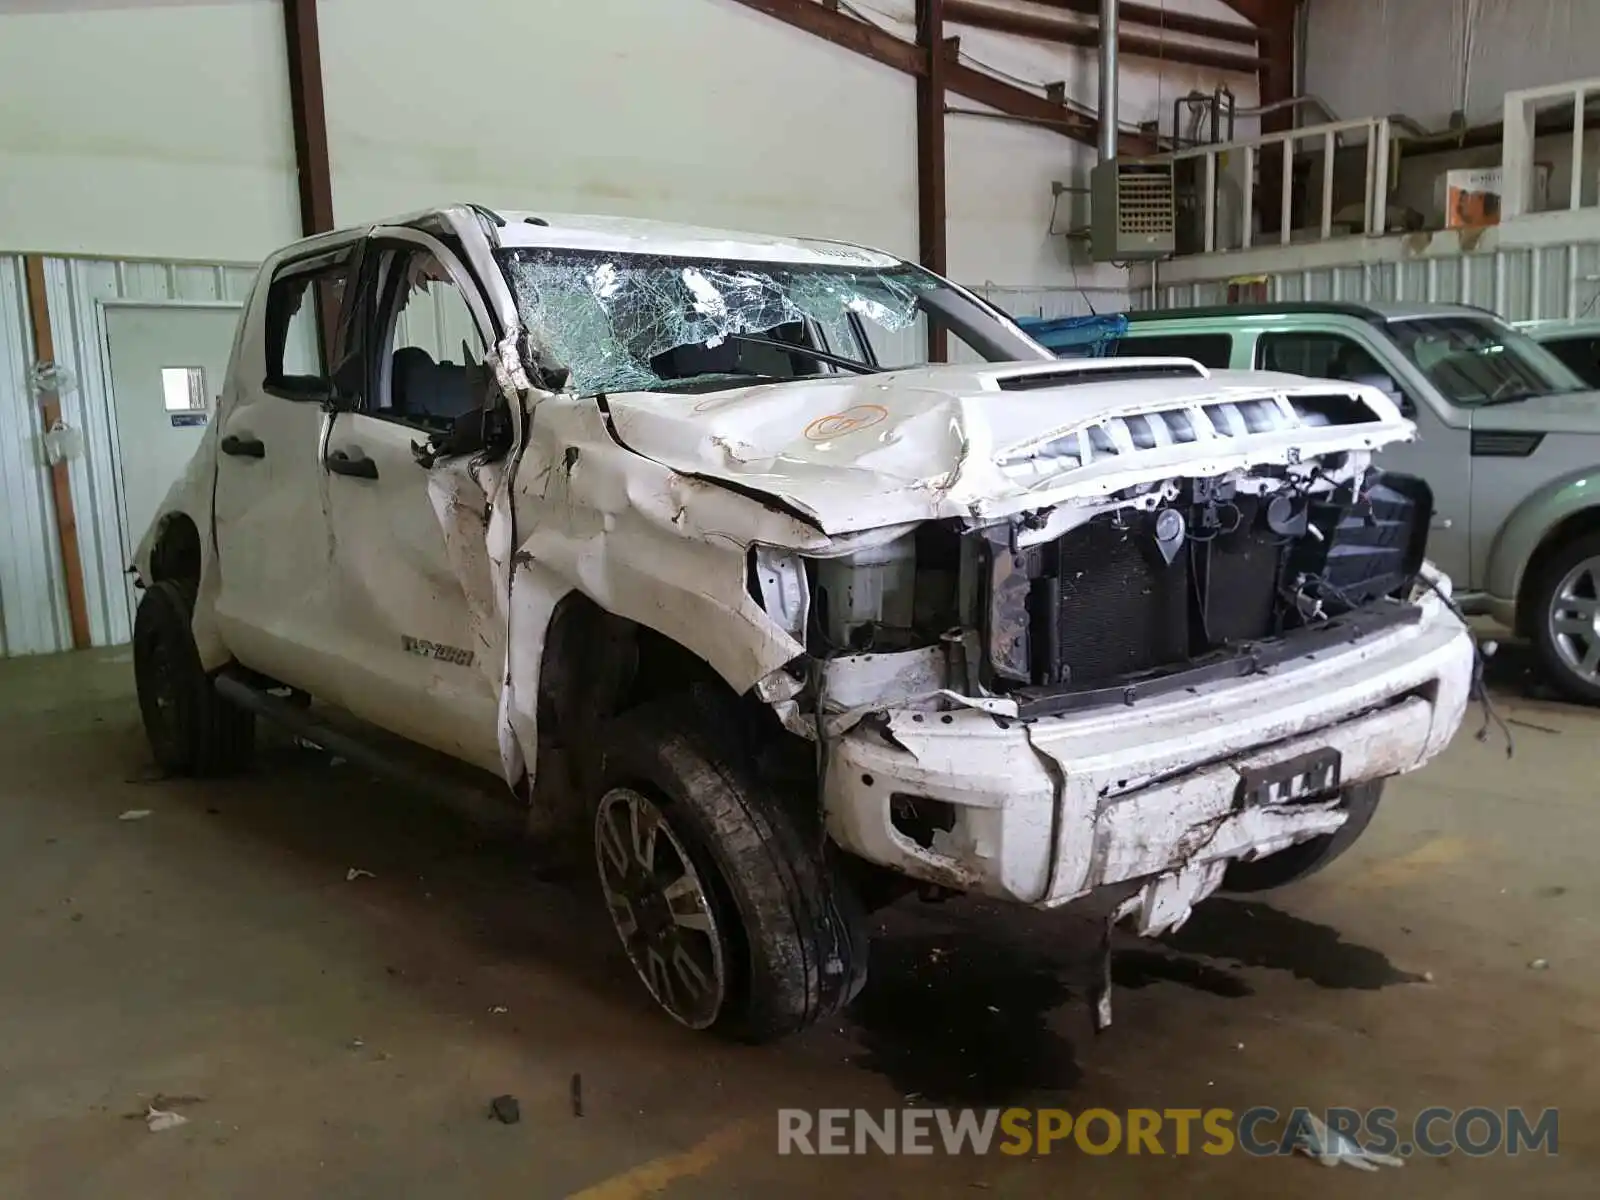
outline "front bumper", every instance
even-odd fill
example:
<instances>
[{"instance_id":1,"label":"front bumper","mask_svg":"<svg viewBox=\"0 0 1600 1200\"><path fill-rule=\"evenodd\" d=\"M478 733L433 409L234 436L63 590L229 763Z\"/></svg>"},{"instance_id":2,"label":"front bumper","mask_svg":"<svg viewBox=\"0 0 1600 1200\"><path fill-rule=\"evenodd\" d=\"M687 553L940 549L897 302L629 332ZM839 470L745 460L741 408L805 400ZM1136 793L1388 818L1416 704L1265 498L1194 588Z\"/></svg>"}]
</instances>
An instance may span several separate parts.
<instances>
[{"instance_id":1,"label":"front bumper","mask_svg":"<svg viewBox=\"0 0 1600 1200\"><path fill-rule=\"evenodd\" d=\"M832 747L828 766L828 829L835 841L859 856L919 880L1039 906L1061 905L1103 886L1159 877L1185 879L1183 890L1197 899L1216 887L1227 861L1264 855L1338 828L1345 816L1335 803L1236 808L1240 772L1328 748L1341 752L1343 785L1384 778L1422 766L1447 744L1464 718L1475 654L1467 628L1432 596L1422 601L1422 620L1348 646L1279 663L1261 674L1205 685L1145 702L1023 722L972 709L944 713L891 711L884 722L860 724ZM924 798L947 806L954 825L914 840L892 817L894 797Z\"/></svg>"}]
</instances>

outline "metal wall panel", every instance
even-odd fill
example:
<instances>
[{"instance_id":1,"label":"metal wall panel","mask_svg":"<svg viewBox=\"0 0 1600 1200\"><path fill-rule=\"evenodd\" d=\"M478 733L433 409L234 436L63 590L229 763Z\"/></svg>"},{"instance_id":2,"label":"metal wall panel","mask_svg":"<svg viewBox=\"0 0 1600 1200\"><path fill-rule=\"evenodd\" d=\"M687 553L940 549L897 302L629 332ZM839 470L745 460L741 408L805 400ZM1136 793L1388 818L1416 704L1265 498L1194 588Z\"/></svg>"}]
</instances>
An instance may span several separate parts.
<instances>
[{"instance_id":1,"label":"metal wall panel","mask_svg":"<svg viewBox=\"0 0 1600 1200\"><path fill-rule=\"evenodd\" d=\"M57 360L71 370L78 386L62 398L63 420L83 433L84 451L69 467L92 644L118 645L131 639L131 620L124 577L128 566L124 550L119 447L110 383L103 301L134 300L160 303L241 302L246 299L255 268L239 264L202 264L47 258L46 285ZM135 531L130 541L137 541L143 530Z\"/></svg>"},{"instance_id":2,"label":"metal wall panel","mask_svg":"<svg viewBox=\"0 0 1600 1200\"><path fill-rule=\"evenodd\" d=\"M71 648L71 636L48 465L45 458L39 412L28 379L34 361L22 259L0 255L0 656L51 652Z\"/></svg>"},{"instance_id":3,"label":"metal wall panel","mask_svg":"<svg viewBox=\"0 0 1600 1200\"><path fill-rule=\"evenodd\" d=\"M1575 318L1594 315L1600 304L1600 242L1580 242L1557 245L1507 248L1485 253L1279 271L1267 275L1272 301L1423 302L1470 304L1493 311L1510 321ZM1228 279L1158 286L1158 307L1168 308L1227 303ZM1142 299L1148 304L1148 291L1135 294Z\"/></svg>"},{"instance_id":4,"label":"metal wall panel","mask_svg":"<svg viewBox=\"0 0 1600 1200\"><path fill-rule=\"evenodd\" d=\"M989 283L972 289L1010 315L1049 318L1119 313L1128 310L1131 294L1124 288L1094 287L1012 287Z\"/></svg>"}]
</instances>

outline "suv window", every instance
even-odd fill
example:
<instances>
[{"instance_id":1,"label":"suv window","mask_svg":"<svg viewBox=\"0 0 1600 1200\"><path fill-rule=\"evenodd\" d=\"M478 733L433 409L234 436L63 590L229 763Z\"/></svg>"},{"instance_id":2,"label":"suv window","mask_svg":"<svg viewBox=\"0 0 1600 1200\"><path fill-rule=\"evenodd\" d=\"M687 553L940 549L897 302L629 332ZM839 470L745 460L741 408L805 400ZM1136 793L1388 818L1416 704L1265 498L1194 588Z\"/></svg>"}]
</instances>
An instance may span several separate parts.
<instances>
[{"instance_id":1,"label":"suv window","mask_svg":"<svg viewBox=\"0 0 1600 1200\"><path fill-rule=\"evenodd\" d=\"M1587 385L1594 388L1600 388L1600 339L1592 335L1545 340L1542 344Z\"/></svg>"},{"instance_id":2,"label":"suv window","mask_svg":"<svg viewBox=\"0 0 1600 1200\"><path fill-rule=\"evenodd\" d=\"M1258 339L1256 355L1258 369L1366 384L1378 388L1394 399L1404 416L1416 417L1416 405L1395 380L1392 372L1380 363L1369 350L1348 335L1330 332L1302 331L1262 334Z\"/></svg>"},{"instance_id":3,"label":"suv window","mask_svg":"<svg viewBox=\"0 0 1600 1200\"><path fill-rule=\"evenodd\" d=\"M1231 366L1233 339L1230 333L1178 334L1143 334L1130 332L1113 345L1113 355L1119 357L1182 357L1192 359L1211 369L1226 369Z\"/></svg>"},{"instance_id":4,"label":"suv window","mask_svg":"<svg viewBox=\"0 0 1600 1200\"><path fill-rule=\"evenodd\" d=\"M1386 326L1395 344L1417 366L1446 400L1462 407L1518 402L1534 396L1586 390L1582 382L1562 361L1534 340L1488 315L1448 315L1435 317L1392 319Z\"/></svg>"},{"instance_id":5,"label":"suv window","mask_svg":"<svg viewBox=\"0 0 1600 1200\"><path fill-rule=\"evenodd\" d=\"M274 394L293 400L323 400L331 387L329 363L336 324L339 317L349 273L347 262L323 259L311 264L299 263L286 265L270 283L265 313L266 388Z\"/></svg>"},{"instance_id":6,"label":"suv window","mask_svg":"<svg viewBox=\"0 0 1600 1200\"><path fill-rule=\"evenodd\" d=\"M1314 377L1364 382L1375 376L1389 375L1365 347L1346 335L1326 332L1263 333L1258 340L1258 362L1261 369Z\"/></svg>"},{"instance_id":7,"label":"suv window","mask_svg":"<svg viewBox=\"0 0 1600 1200\"><path fill-rule=\"evenodd\" d=\"M437 256L422 250L395 250L388 265L386 319L377 341L376 381L369 413L427 427L449 426L455 419L481 407L488 384L483 364L485 344L466 300Z\"/></svg>"}]
</instances>

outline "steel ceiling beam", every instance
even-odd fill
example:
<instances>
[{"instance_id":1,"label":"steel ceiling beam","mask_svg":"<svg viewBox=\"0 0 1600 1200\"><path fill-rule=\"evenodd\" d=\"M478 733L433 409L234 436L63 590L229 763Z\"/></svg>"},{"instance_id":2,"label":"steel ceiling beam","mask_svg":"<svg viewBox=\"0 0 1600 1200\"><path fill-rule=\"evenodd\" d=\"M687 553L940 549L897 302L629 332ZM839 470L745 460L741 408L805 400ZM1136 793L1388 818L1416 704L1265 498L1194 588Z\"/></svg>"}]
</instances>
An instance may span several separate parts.
<instances>
[{"instance_id":1,"label":"steel ceiling beam","mask_svg":"<svg viewBox=\"0 0 1600 1200\"><path fill-rule=\"evenodd\" d=\"M68 462L63 460L50 462L51 495L56 521L57 540L65 587L71 640L74 649L85 649L93 643ZM30 255L24 258L26 293L35 365L55 364L55 355L43 257ZM49 389L38 397L39 426L21 431L25 437L37 433L37 445L43 445L43 439L62 419L62 408L59 394Z\"/></svg>"},{"instance_id":2,"label":"steel ceiling beam","mask_svg":"<svg viewBox=\"0 0 1600 1200\"><path fill-rule=\"evenodd\" d=\"M316 0L282 0L293 133L295 147L302 232L306 236L333 230L333 209Z\"/></svg>"},{"instance_id":3,"label":"steel ceiling beam","mask_svg":"<svg viewBox=\"0 0 1600 1200\"><path fill-rule=\"evenodd\" d=\"M967 0L947 0L946 19L960 24L1083 48L1096 48L1099 43L1099 25L1065 21L1018 10L997 8ZM1259 55L1239 53L1168 40L1164 38L1124 32L1118 40L1121 54L1246 74L1257 74L1267 66L1267 60Z\"/></svg>"},{"instance_id":4,"label":"steel ceiling beam","mask_svg":"<svg viewBox=\"0 0 1600 1200\"><path fill-rule=\"evenodd\" d=\"M825 40L907 74L919 77L927 72L927 60L917 46L871 24L851 17L833 7L810 0L736 0L741 4Z\"/></svg>"},{"instance_id":5,"label":"steel ceiling beam","mask_svg":"<svg viewBox=\"0 0 1600 1200\"><path fill-rule=\"evenodd\" d=\"M743 5L831 43L851 50L918 79L926 74L930 63L918 46L817 0L734 0ZM1048 128L1091 146L1097 143L1097 123L1094 118L1070 108L1064 101L1020 87L958 61L955 39L945 39L945 89L1005 114ZM1154 147L1145 139L1125 133L1119 135L1122 154L1147 153ZM947 22L951 0L945 0Z\"/></svg>"},{"instance_id":6,"label":"steel ceiling beam","mask_svg":"<svg viewBox=\"0 0 1600 1200\"><path fill-rule=\"evenodd\" d=\"M1177 11L1169 11L1152 4L1124 1L1119 5L1120 19L1124 25L1133 24L1247 45L1256 45L1260 35L1254 26ZM1035 4L1090 16L1098 16L1098 0L1032 0Z\"/></svg>"},{"instance_id":7,"label":"steel ceiling beam","mask_svg":"<svg viewBox=\"0 0 1600 1200\"><path fill-rule=\"evenodd\" d=\"M916 78L917 106L917 162L919 257L922 265L940 276L947 275L946 77L948 65L944 35L944 0L916 0L917 46L922 55L925 70ZM944 326L928 322L928 349L931 362L948 361L948 343Z\"/></svg>"}]
</instances>

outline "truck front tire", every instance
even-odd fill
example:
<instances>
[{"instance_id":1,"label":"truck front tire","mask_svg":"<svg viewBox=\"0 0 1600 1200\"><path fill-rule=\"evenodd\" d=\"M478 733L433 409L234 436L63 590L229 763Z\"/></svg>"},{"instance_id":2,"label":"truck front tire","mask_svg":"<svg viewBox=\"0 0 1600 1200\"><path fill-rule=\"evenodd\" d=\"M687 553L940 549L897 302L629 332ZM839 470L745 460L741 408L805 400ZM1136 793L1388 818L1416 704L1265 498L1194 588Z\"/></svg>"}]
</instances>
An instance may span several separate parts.
<instances>
[{"instance_id":1,"label":"truck front tire","mask_svg":"<svg viewBox=\"0 0 1600 1200\"><path fill-rule=\"evenodd\" d=\"M1346 822L1332 833L1295 844L1265 858L1253 861L1231 863L1227 868L1222 886L1225 891L1243 893L1271 890L1305 878L1324 868L1345 852L1364 832L1376 811L1384 789L1384 780L1355 785L1345 790L1343 796L1348 814Z\"/></svg>"},{"instance_id":2,"label":"truck front tire","mask_svg":"<svg viewBox=\"0 0 1600 1200\"><path fill-rule=\"evenodd\" d=\"M158 765L169 774L187 776L218 776L236 773L248 767L254 753L255 716L223 699L202 667L191 630L192 602L190 590L174 580L161 580L148 586L136 612L133 643L134 665L139 704L146 733Z\"/></svg>"},{"instance_id":3,"label":"truck front tire","mask_svg":"<svg viewBox=\"0 0 1600 1200\"><path fill-rule=\"evenodd\" d=\"M824 838L803 797L790 797L761 779L742 749L720 735L717 698L675 696L646 704L615 719L605 733L598 799L593 807L595 856L603 894L628 957L658 1005L681 1023L748 1041L770 1041L800 1030L846 1006L866 982L868 935L861 907L824 847Z\"/></svg>"}]
</instances>

